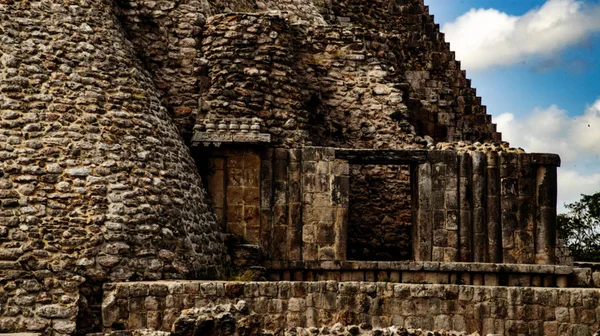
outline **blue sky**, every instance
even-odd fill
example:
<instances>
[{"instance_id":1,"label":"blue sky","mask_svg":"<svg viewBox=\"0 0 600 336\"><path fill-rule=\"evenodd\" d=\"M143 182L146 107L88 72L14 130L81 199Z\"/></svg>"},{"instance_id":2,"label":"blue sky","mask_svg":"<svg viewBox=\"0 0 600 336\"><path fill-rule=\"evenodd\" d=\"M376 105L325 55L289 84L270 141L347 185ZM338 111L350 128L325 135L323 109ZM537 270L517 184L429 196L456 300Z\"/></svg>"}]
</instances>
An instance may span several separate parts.
<instances>
[{"instance_id":1,"label":"blue sky","mask_svg":"<svg viewBox=\"0 0 600 336\"><path fill-rule=\"evenodd\" d=\"M564 165L559 170L559 211L564 211L563 203L577 201L581 193L590 194L600 190L600 0L425 0L451 47L456 53L473 84L503 135L503 139L530 152L552 152L560 154Z\"/></svg>"}]
</instances>

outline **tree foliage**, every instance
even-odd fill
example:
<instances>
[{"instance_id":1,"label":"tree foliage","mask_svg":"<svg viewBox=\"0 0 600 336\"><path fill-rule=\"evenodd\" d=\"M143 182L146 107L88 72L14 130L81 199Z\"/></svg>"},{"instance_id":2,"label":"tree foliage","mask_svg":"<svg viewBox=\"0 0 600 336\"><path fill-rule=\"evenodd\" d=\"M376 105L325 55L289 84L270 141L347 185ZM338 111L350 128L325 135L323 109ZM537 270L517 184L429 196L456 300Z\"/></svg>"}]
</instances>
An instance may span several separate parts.
<instances>
[{"instance_id":1,"label":"tree foliage","mask_svg":"<svg viewBox=\"0 0 600 336\"><path fill-rule=\"evenodd\" d=\"M559 214L557 218L558 233L560 238L563 239L576 261L591 261L600 262L600 192L590 195L583 195L579 201L565 205L569 211L567 214Z\"/></svg>"}]
</instances>

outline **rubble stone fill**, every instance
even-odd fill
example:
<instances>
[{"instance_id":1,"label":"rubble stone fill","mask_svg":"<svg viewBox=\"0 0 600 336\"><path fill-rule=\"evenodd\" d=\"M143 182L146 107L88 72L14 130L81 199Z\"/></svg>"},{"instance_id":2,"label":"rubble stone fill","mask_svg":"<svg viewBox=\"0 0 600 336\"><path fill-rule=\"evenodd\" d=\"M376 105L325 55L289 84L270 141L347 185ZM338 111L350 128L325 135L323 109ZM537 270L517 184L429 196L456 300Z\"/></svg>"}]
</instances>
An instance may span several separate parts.
<instances>
[{"instance_id":1,"label":"rubble stone fill","mask_svg":"<svg viewBox=\"0 0 600 336\"><path fill-rule=\"evenodd\" d=\"M62 1L0 1L0 247L1 291L0 332L11 332L20 330L41 331L51 328L63 334L74 333L78 306L94 298L94 284L107 281L152 280L210 276L226 263L226 256L222 236L206 203L199 176L189 152L161 102L151 78L137 58L131 43L126 39L113 12L113 1L66 0ZM82 298L80 290L90 295L87 299Z\"/></svg>"}]
</instances>

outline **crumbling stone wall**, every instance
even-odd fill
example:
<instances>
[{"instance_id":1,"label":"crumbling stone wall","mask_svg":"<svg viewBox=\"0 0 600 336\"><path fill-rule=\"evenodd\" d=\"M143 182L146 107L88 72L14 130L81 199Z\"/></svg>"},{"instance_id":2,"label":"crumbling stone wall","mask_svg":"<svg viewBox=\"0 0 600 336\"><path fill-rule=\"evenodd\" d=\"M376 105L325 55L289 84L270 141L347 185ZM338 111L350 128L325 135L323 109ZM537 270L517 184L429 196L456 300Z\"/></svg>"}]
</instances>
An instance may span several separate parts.
<instances>
[{"instance_id":1,"label":"crumbling stone wall","mask_svg":"<svg viewBox=\"0 0 600 336\"><path fill-rule=\"evenodd\" d=\"M136 329L149 328L168 331L183 309L205 306L210 303L231 304L244 299L251 313L259 314L262 328L273 331L284 330L294 327L312 327L333 326L336 322L345 325L367 323L376 328L383 328L393 325L398 327L448 330L506 335L592 335L600 326L597 315L600 290L596 289L575 288L571 289L448 285L420 285L362 282L281 282L180 282L158 283L119 283L105 286L105 296L103 307L105 328L120 326L124 329Z\"/></svg>"},{"instance_id":2,"label":"crumbling stone wall","mask_svg":"<svg viewBox=\"0 0 600 336\"><path fill-rule=\"evenodd\" d=\"M207 69L210 80L210 87L207 92L206 100L210 106L209 117L257 117L263 119L268 133L272 134L274 143L296 148L306 142L307 134L305 130L308 121L306 112L302 106L300 77L294 68L297 62L294 50L294 39L288 22L278 14L224 14L211 17L204 41L203 51L207 60Z\"/></svg>"},{"instance_id":3,"label":"crumbling stone wall","mask_svg":"<svg viewBox=\"0 0 600 336\"><path fill-rule=\"evenodd\" d=\"M350 165L350 194L348 228L348 252L347 259L352 260L370 260L387 261L408 260L412 258L412 191L410 177L410 166L404 165Z\"/></svg>"},{"instance_id":4,"label":"crumbling stone wall","mask_svg":"<svg viewBox=\"0 0 600 336\"><path fill-rule=\"evenodd\" d=\"M116 14L123 26L128 39L134 46L137 55L142 61L146 70L150 71L161 100L172 119L176 123L184 137L189 136L196 117L205 114L210 108L206 103L203 96L207 92L210 79L207 72L202 44L203 36L213 34L205 31L212 27L206 24L207 18L220 13L235 12L266 12L274 10L286 11L281 15L293 23L324 25L325 21L319 13L312 1L248 1L196 0L172 1L119 0L114 8Z\"/></svg>"},{"instance_id":5,"label":"crumbling stone wall","mask_svg":"<svg viewBox=\"0 0 600 336\"><path fill-rule=\"evenodd\" d=\"M78 327L83 330L93 324L94 314L87 311L97 298L98 284L107 281L138 279L153 280L207 275L226 263L222 236L208 207L193 160L161 103L151 80L123 34L112 11L113 1L66 0L62 1L9 1L0 4L0 203L0 304L0 332L52 331L62 334L74 333L76 314L93 320L80 319Z\"/></svg>"},{"instance_id":6,"label":"crumbling stone wall","mask_svg":"<svg viewBox=\"0 0 600 336\"><path fill-rule=\"evenodd\" d=\"M299 41L303 55L303 63L309 66L305 69L307 82L312 91L308 106L310 139L313 145L334 147L383 149L390 148L420 148L419 144L415 144L415 134L410 122L409 110L404 99L402 72L397 71L402 60L401 52L402 42L398 35L360 28L339 27L314 27L307 30L303 39Z\"/></svg>"},{"instance_id":7,"label":"crumbling stone wall","mask_svg":"<svg viewBox=\"0 0 600 336\"><path fill-rule=\"evenodd\" d=\"M355 1L187 1L181 2L132 0L120 2L117 12L147 69L151 71L164 103L184 134L189 133L195 117L218 112L231 99L232 108L260 112L261 101L241 104L242 98L227 97L236 86L238 96L250 93L266 96L268 105L262 108L280 110L273 118L291 120L284 110L294 108L301 119L275 126L269 125L275 137L290 146L285 140L290 129L301 133L308 117L308 127L315 126L308 138L303 134L291 137L298 144L360 146L380 148L407 146L415 136L431 136L440 141L474 140L487 141L500 138L469 82L422 2L418 0L373 2ZM213 22L205 22L212 14L240 11L254 14L227 14ZM260 35L264 29L274 29L281 37L272 39ZM226 66L232 61L237 61L240 68ZM281 77L291 81L280 87ZM262 64L266 58L278 65ZM252 70L256 63L263 73ZM243 73L243 67L254 74ZM232 52L245 49L243 53ZM243 20L252 17L251 22Z\"/></svg>"},{"instance_id":8,"label":"crumbling stone wall","mask_svg":"<svg viewBox=\"0 0 600 336\"><path fill-rule=\"evenodd\" d=\"M127 38L133 45L137 56L142 62L146 70L150 72L159 97L172 119L184 135L188 135L193 125L193 116L198 114L202 103L199 98L204 82L202 75L199 70L201 56L200 49L206 18L211 15L213 10L211 4L205 0L163 1L127 0L118 0L113 8L115 13L122 25Z\"/></svg>"},{"instance_id":9,"label":"crumbling stone wall","mask_svg":"<svg viewBox=\"0 0 600 336\"><path fill-rule=\"evenodd\" d=\"M92 334L92 336L192 336L196 335L209 336L287 336L310 335L316 336L320 335L343 336L351 335L372 336L421 336L432 335L430 331L405 329L396 327L382 328L373 328L370 324L364 323L360 325L345 326L340 323L330 326L304 328L300 327L294 327L283 330L272 331L261 328L261 315L250 313L247 303L242 300L234 304L210 304L201 308L184 309L174 322L169 332L150 329L145 329L110 331L102 333ZM436 330L435 335L440 336L466 336L465 332L453 332ZM469 336L475 336L480 334L472 334Z\"/></svg>"},{"instance_id":10,"label":"crumbling stone wall","mask_svg":"<svg viewBox=\"0 0 600 336\"><path fill-rule=\"evenodd\" d=\"M379 1L339 0L331 2L328 13L325 17L330 24L343 23L381 31L398 33L403 45L401 52L403 60L397 70L403 72L405 80L410 86L409 95L406 100L411 102L410 108L418 135L429 135L440 141L444 139L449 141L468 140L490 141L499 140L500 136L491 122L491 116L486 114L486 110L466 76L465 72L460 70L460 66L444 37L422 0L389 0Z\"/></svg>"},{"instance_id":11,"label":"crumbling stone wall","mask_svg":"<svg viewBox=\"0 0 600 336\"><path fill-rule=\"evenodd\" d=\"M263 14L234 14L218 15L212 18L205 33L203 52L206 59L205 68L209 78L209 86L203 99L209 107L205 112L212 117L261 117L265 122L265 130L273 135L274 143L289 147L308 145L357 148L421 148L424 144L419 142L412 126L409 111L403 100L401 73L396 71L401 60L401 41L397 35L388 35L372 30L315 26L290 26L280 13Z\"/></svg>"}]
</instances>

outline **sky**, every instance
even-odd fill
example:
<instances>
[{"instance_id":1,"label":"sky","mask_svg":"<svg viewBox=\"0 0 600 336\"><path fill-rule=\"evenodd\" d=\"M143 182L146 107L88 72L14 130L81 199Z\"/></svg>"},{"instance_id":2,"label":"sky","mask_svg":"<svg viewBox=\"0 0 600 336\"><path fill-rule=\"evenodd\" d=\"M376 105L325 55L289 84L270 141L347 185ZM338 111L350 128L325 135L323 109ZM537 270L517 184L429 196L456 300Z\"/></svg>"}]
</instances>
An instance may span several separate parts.
<instances>
[{"instance_id":1,"label":"sky","mask_svg":"<svg viewBox=\"0 0 600 336\"><path fill-rule=\"evenodd\" d=\"M565 212L565 204L579 200L582 194L592 194L600 191L600 0L425 0L451 47L483 101L502 135L514 147L522 147L528 152L558 153L563 162L559 169L558 196L558 212Z\"/></svg>"}]
</instances>

